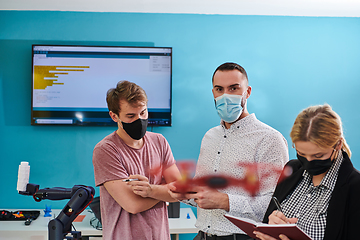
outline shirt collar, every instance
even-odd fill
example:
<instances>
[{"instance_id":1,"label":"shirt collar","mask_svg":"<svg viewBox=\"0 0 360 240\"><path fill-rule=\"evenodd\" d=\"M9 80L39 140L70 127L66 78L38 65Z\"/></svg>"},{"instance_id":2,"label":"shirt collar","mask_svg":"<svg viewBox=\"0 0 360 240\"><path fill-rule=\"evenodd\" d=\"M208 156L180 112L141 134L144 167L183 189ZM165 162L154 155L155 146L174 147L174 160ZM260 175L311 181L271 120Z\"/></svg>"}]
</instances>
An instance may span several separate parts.
<instances>
[{"instance_id":1,"label":"shirt collar","mask_svg":"<svg viewBox=\"0 0 360 240\"><path fill-rule=\"evenodd\" d=\"M256 119L255 113L252 113L245 117L236 121L236 122L231 125L229 129L226 129L224 120L221 120L220 124L223 128L225 130L232 130L241 129L245 127Z\"/></svg>"}]
</instances>

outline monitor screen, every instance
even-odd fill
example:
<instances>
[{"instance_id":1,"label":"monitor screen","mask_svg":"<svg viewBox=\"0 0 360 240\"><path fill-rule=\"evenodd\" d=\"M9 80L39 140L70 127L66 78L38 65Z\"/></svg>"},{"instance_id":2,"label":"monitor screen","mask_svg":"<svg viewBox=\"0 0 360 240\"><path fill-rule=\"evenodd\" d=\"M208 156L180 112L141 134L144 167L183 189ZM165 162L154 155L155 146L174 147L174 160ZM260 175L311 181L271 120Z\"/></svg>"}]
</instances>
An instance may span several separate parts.
<instances>
[{"instance_id":1,"label":"monitor screen","mask_svg":"<svg viewBox=\"0 0 360 240\"><path fill-rule=\"evenodd\" d=\"M32 45L32 92L31 125L79 125L112 126L117 125L109 116L106 100L106 92L111 88L115 88L117 83L122 80L127 80L135 83L144 89L148 98L149 126L171 126L171 90L172 68L172 47L128 47L106 46L75 46L53 45Z\"/></svg>"}]
</instances>

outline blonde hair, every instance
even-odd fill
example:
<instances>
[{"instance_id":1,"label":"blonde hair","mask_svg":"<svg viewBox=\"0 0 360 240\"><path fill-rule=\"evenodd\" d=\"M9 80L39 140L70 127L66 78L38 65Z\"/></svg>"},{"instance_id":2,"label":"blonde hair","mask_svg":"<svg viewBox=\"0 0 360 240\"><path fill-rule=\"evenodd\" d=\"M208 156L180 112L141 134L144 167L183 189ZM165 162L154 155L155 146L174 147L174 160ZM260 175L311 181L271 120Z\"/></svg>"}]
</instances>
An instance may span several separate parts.
<instances>
[{"instance_id":1,"label":"blonde hair","mask_svg":"<svg viewBox=\"0 0 360 240\"><path fill-rule=\"evenodd\" d=\"M341 149L346 152L350 158L351 152L349 147L346 142L343 133L342 124L340 116L335 112L332 109L327 103L323 105L313 106L307 108L300 112L295 121L290 134L293 144L297 141L308 141L313 143L322 148L335 147L338 142L342 139L343 144Z\"/></svg>"}]
</instances>

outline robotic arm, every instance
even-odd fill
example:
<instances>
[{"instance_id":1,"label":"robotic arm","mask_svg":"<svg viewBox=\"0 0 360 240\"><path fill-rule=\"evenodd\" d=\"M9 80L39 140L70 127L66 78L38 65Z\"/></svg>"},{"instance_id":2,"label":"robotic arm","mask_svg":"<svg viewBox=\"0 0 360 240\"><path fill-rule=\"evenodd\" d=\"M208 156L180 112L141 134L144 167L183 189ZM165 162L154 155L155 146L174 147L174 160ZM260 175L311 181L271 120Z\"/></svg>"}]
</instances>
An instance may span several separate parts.
<instances>
[{"instance_id":1,"label":"robotic arm","mask_svg":"<svg viewBox=\"0 0 360 240\"><path fill-rule=\"evenodd\" d=\"M57 200L70 199L69 201L56 218L51 220L48 225L48 232L49 240L59 240L68 239L70 238L65 236L70 233L74 236L74 240L81 240L81 232L71 231L71 226L74 219L90 204L93 199L95 192L94 188L90 186L78 185L73 186L73 188L62 188L58 187L50 188L39 189L39 185L32 184L28 183L26 187L26 191L19 191L19 194L26 195L32 195L35 201L39 202L44 199Z\"/></svg>"}]
</instances>

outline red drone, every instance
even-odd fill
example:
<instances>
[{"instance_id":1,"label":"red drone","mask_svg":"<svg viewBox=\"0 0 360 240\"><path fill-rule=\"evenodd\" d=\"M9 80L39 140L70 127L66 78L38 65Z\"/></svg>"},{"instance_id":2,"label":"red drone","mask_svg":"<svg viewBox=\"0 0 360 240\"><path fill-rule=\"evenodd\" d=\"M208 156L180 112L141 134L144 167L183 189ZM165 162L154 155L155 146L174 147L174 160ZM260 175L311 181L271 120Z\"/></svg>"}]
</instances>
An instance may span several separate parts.
<instances>
[{"instance_id":1,"label":"red drone","mask_svg":"<svg viewBox=\"0 0 360 240\"><path fill-rule=\"evenodd\" d=\"M261 187L260 181L258 177L258 168L267 170L262 176L262 178L265 178L276 175L279 176L279 181L289 176L292 172L292 168L286 168L284 169L276 167L271 164L263 163L239 163L238 166L245 168L245 173L243 178L237 178L225 175L219 174L214 174L206 175L201 177L193 178L191 174L195 171L195 163L192 161L181 161L177 163L177 164L182 176L182 178L174 183L174 185L176 188L176 192L184 194L186 193L190 193L192 187L197 186L207 186L211 188L218 189L223 189L231 186L240 187L247 191L250 195L254 197L259 191Z\"/></svg>"}]
</instances>

